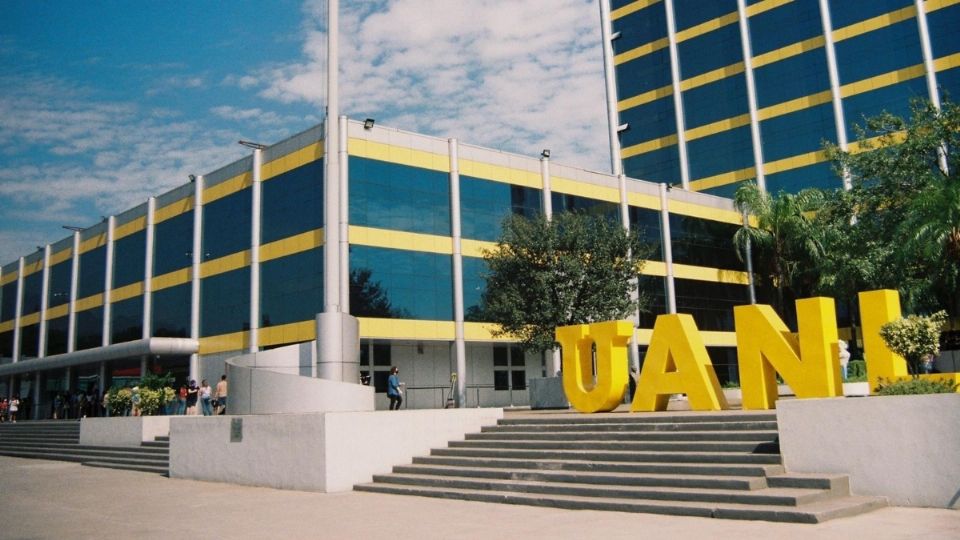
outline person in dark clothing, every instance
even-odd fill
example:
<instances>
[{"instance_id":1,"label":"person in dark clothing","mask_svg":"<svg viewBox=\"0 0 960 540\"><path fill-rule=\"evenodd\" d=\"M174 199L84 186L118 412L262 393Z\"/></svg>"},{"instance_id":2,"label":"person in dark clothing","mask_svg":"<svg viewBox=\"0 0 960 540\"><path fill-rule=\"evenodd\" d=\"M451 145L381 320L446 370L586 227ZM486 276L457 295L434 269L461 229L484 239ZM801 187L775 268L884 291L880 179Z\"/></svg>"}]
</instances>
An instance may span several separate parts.
<instances>
[{"instance_id":1,"label":"person in dark clothing","mask_svg":"<svg viewBox=\"0 0 960 540\"><path fill-rule=\"evenodd\" d=\"M390 400L390 410L399 410L403 400L401 385L398 374L399 369L395 366L391 368L387 384L387 394Z\"/></svg>"},{"instance_id":2,"label":"person in dark clothing","mask_svg":"<svg viewBox=\"0 0 960 540\"><path fill-rule=\"evenodd\" d=\"M199 389L195 380L191 380L187 390L186 409L186 415L197 415L197 408Z\"/></svg>"}]
</instances>

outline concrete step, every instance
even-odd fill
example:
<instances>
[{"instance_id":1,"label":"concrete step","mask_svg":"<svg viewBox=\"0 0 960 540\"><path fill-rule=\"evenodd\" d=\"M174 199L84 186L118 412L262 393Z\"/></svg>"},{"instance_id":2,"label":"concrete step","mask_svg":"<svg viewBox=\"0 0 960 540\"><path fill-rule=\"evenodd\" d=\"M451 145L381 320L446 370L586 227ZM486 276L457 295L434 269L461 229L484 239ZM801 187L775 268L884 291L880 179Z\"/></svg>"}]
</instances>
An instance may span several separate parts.
<instances>
[{"instance_id":1,"label":"concrete step","mask_svg":"<svg viewBox=\"0 0 960 540\"><path fill-rule=\"evenodd\" d=\"M644 474L670 474L712 476L729 476L760 477L783 474L785 469L780 464L697 464L675 463L634 463L576 460L536 459L538 460L503 458L448 456L431 455L414 457L413 464L443 466L504 468L561 471L579 471L603 473Z\"/></svg>"},{"instance_id":2,"label":"concrete step","mask_svg":"<svg viewBox=\"0 0 960 540\"><path fill-rule=\"evenodd\" d=\"M846 494L850 493L849 479L848 475L832 474L802 473L785 473L783 474L767 476L767 484L771 487L782 487L812 489L825 489Z\"/></svg>"},{"instance_id":3,"label":"concrete step","mask_svg":"<svg viewBox=\"0 0 960 540\"><path fill-rule=\"evenodd\" d=\"M168 449L170 444L169 439L164 441L158 441L160 440L141 442L141 448L147 447L152 448L163 448Z\"/></svg>"},{"instance_id":4,"label":"concrete step","mask_svg":"<svg viewBox=\"0 0 960 540\"><path fill-rule=\"evenodd\" d=\"M105 468L143 472L159 474L166 476L170 473L167 463L154 465L149 463L125 463L98 461L84 461L82 465L94 467Z\"/></svg>"},{"instance_id":5,"label":"concrete step","mask_svg":"<svg viewBox=\"0 0 960 540\"><path fill-rule=\"evenodd\" d=\"M43 442L34 444L10 444L0 443L0 450L7 448L14 448L26 450L32 449L40 451L66 449L72 449L84 451L134 452L147 454L168 455L169 449L165 447L148 447L140 446L136 447L120 446L101 446L81 445L73 443L65 444Z\"/></svg>"},{"instance_id":6,"label":"concrete step","mask_svg":"<svg viewBox=\"0 0 960 540\"><path fill-rule=\"evenodd\" d=\"M728 424L735 424L741 422L776 421L776 414L768 412L735 412L733 413L694 413L677 415L660 413L646 414L627 414L617 413L605 415L592 415L570 414L551 416L541 414L524 417L503 418L499 420L498 425L536 425L555 424L578 425L603 424L675 424L709 422L714 422Z\"/></svg>"},{"instance_id":7,"label":"concrete step","mask_svg":"<svg viewBox=\"0 0 960 540\"><path fill-rule=\"evenodd\" d=\"M134 455L120 456L119 455L107 456L91 454L87 452L71 452L67 451L59 453L44 454L40 454L32 452L10 451L1 451L0 455L16 457L38 459L74 462L85 462L89 461L140 464L152 464L158 466L168 466L168 459L153 457L143 457Z\"/></svg>"},{"instance_id":8,"label":"concrete step","mask_svg":"<svg viewBox=\"0 0 960 540\"><path fill-rule=\"evenodd\" d=\"M75 436L67 435L19 434L9 435L0 436L0 444L35 443L47 442L66 443L79 443L79 437Z\"/></svg>"},{"instance_id":9,"label":"concrete step","mask_svg":"<svg viewBox=\"0 0 960 540\"><path fill-rule=\"evenodd\" d=\"M376 483L356 485L355 490L363 491L512 504L518 504L569 509L633 512L731 519L742 519L802 523L817 523L836 518L855 515L886 506L885 499L872 497L849 497L813 502L800 507L776 506L713 502L663 501L558 495L531 494L506 491L492 491Z\"/></svg>"},{"instance_id":10,"label":"concrete step","mask_svg":"<svg viewBox=\"0 0 960 540\"><path fill-rule=\"evenodd\" d=\"M779 464L781 460L780 454L758 454L735 452L687 452L623 451L520 449L482 448L458 448L443 448L431 450L431 455L498 458L575 460L582 461L613 461L643 463L719 463L728 464L732 463L753 464Z\"/></svg>"},{"instance_id":11,"label":"concrete step","mask_svg":"<svg viewBox=\"0 0 960 540\"><path fill-rule=\"evenodd\" d=\"M775 442L778 438L778 433L774 431L675 431L666 432L660 431L643 432L621 431L616 432L604 431L589 431L575 432L553 431L539 431L533 432L516 430L518 431L486 431L479 433L466 434L466 440L555 440L570 441L601 440L610 442L615 441L642 441L646 442L661 441L728 441Z\"/></svg>"},{"instance_id":12,"label":"concrete step","mask_svg":"<svg viewBox=\"0 0 960 540\"><path fill-rule=\"evenodd\" d=\"M754 454L775 454L779 452L779 444L768 442L725 442L703 441L657 442L591 440L587 441L542 440L470 440L449 442L450 448L482 448L515 449L570 450L649 452L703 453L710 452L730 453L743 452Z\"/></svg>"},{"instance_id":13,"label":"concrete step","mask_svg":"<svg viewBox=\"0 0 960 540\"><path fill-rule=\"evenodd\" d=\"M705 431L775 431L777 427L775 419L735 422L722 422L705 420L676 423L649 422L645 423L637 422L622 422L564 423L560 422L538 423L508 423L503 419L497 426L486 426L482 428L482 432L528 432L536 431L557 432L605 431L652 432Z\"/></svg>"},{"instance_id":14,"label":"concrete step","mask_svg":"<svg viewBox=\"0 0 960 540\"><path fill-rule=\"evenodd\" d=\"M32 447L0 447L0 455L11 455L21 457L32 455L42 459L60 459L54 456L67 455L79 455L91 458L122 458L131 456L146 457L161 460L169 460L169 453L143 452L138 449L108 449L100 447L81 447L73 446L36 448Z\"/></svg>"},{"instance_id":15,"label":"concrete step","mask_svg":"<svg viewBox=\"0 0 960 540\"><path fill-rule=\"evenodd\" d=\"M757 490L769 487L765 479L758 476L714 476L671 474L608 472L562 471L484 467L430 465L416 464L393 467L393 473L405 474L479 478L503 480L633 486L649 486L741 490Z\"/></svg>"}]
</instances>

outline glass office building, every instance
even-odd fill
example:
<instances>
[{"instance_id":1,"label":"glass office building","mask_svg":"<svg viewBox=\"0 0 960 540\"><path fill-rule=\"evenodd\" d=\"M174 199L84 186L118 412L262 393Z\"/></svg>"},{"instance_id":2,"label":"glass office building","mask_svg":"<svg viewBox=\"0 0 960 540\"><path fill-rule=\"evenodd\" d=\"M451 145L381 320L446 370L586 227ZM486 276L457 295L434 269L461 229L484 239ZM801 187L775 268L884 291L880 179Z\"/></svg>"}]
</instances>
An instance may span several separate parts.
<instances>
[{"instance_id":1,"label":"glass office building","mask_svg":"<svg viewBox=\"0 0 960 540\"><path fill-rule=\"evenodd\" d=\"M960 1L946 0L609 0L609 20L616 94L613 99L620 123L619 146L626 175L730 197L740 182L755 178L771 192L794 192L805 187L835 188L844 185L822 152L823 140L856 151L854 125L883 111L908 116L911 98L926 98L938 103L948 96L956 102L960 86Z\"/></svg>"},{"instance_id":2,"label":"glass office building","mask_svg":"<svg viewBox=\"0 0 960 540\"><path fill-rule=\"evenodd\" d=\"M381 391L391 364L401 367L411 407L443 407L460 349L464 351L467 406L527 404L526 380L553 373L550 358L525 353L508 341L494 339L478 312L485 285L483 251L493 247L503 218L511 213L527 215L582 210L628 219L656 248L641 277L654 298L653 312L640 315L639 343L648 342L655 314L664 312L671 289L678 312L691 313L704 334L721 379L735 375L732 306L749 302L748 277L729 240L743 221L727 199L629 179L560 165L542 157L526 157L343 119L340 131L346 150L338 153L341 192L340 243L326 243L324 129L321 125L278 143L253 150L252 154L22 257L0 268L0 393L32 396L37 417L48 417L52 393L69 389L103 388L148 372L171 372L180 379L218 379L228 357L317 339L316 314L325 311L325 291L334 291L345 311L359 318L360 368ZM325 250L341 253L339 280L331 289L325 277ZM387 403L381 392L377 406Z\"/></svg>"}]
</instances>

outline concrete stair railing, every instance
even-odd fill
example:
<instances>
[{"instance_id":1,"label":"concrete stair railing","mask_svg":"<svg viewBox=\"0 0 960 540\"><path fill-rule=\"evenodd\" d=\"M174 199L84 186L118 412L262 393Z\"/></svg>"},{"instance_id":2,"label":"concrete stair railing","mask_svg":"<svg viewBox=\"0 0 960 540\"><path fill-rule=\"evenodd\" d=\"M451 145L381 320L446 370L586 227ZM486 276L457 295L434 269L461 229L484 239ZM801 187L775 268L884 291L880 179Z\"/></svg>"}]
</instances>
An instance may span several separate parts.
<instances>
[{"instance_id":1,"label":"concrete stair railing","mask_svg":"<svg viewBox=\"0 0 960 540\"><path fill-rule=\"evenodd\" d=\"M552 507L684 515L706 517L812 523L866 512L887 505L884 498L851 496L848 479L842 475L788 474L781 463L775 414L769 413L682 414L661 413L653 415L531 415L527 418L504 419L495 425L413 460L412 464L394 467L392 474L374 475L373 482L355 486L355 490Z\"/></svg>"},{"instance_id":2,"label":"concrete stair railing","mask_svg":"<svg viewBox=\"0 0 960 540\"><path fill-rule=\"evenodd\" d=\"M147 472L167 475L169 468L169 437L158 437L156 441L147 442L138 447L100 446L80 445L80 422L69 421L41 421L0 424L0 455L17 457L77 462L91 466Z\"/></svg>"}]
</instances>

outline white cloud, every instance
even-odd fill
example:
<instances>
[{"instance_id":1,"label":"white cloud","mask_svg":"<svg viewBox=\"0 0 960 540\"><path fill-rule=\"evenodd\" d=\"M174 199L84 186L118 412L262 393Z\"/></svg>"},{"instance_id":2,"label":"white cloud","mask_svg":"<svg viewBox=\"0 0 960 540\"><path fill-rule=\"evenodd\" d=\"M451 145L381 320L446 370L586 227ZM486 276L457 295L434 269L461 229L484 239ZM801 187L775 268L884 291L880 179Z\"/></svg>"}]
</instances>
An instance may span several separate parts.
<instances>
[{"instance_id":1,"label":"white cloud","mask_svg":"<svg viewBox=\"0 0 960 540\"><path fill-rule=\"evenodd\" d=\"M534 155L547 146L561 163L606 170L609 160L597 0L473 0L457 2L446 0L380 0L373 2L341 2L341 107L346 115L376 118L384 125L441 136L454 136L466 142ZM264 85L261 95L285 103L305 101L320 105L325 98L325 2L307 1L303 50L304 60L250 74Z\"/></svg>"}]
</instances>

